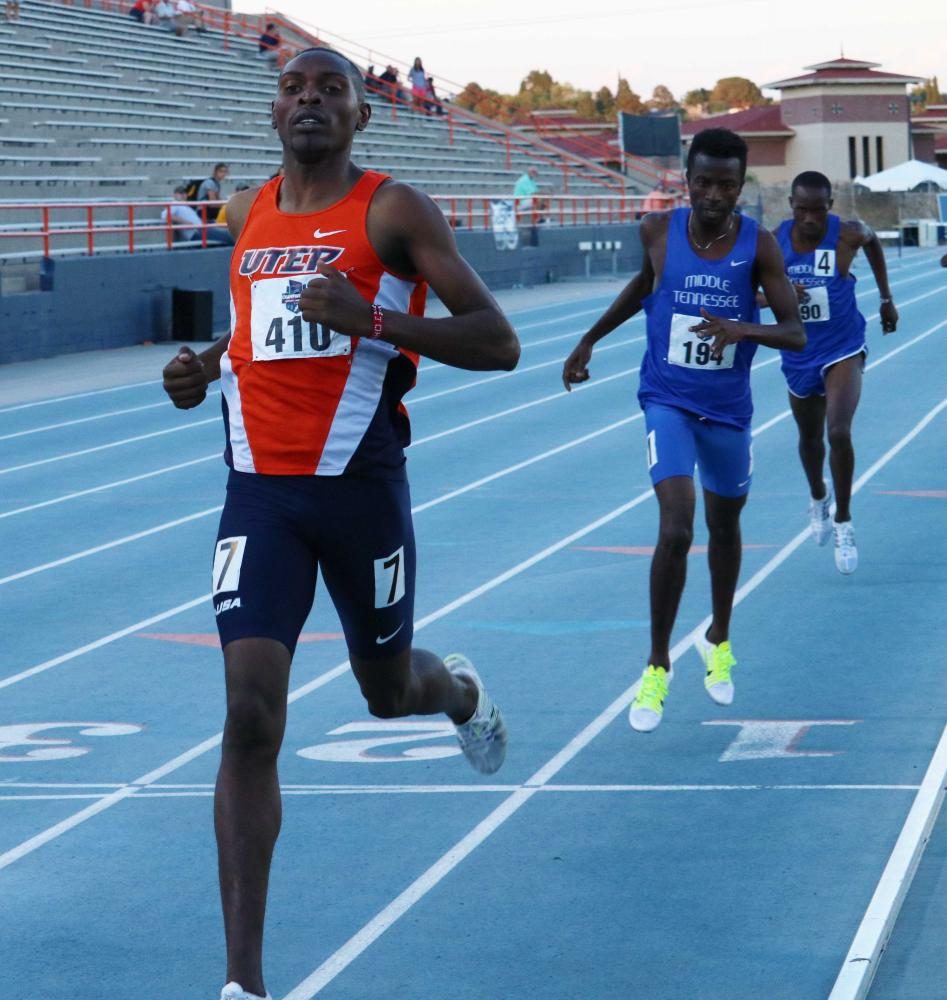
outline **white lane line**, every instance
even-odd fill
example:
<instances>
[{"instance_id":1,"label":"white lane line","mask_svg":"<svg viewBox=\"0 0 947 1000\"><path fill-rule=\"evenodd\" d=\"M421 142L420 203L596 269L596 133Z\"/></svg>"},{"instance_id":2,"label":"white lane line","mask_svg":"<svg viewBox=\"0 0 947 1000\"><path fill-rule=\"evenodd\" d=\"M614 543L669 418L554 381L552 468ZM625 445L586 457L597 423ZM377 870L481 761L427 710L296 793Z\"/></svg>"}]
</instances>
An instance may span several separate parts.
<instances>
[{"instance_id":1,"label":"white lane line","mask_svg":"<svg viewBox=\"0 0 947 1000\"><path fill-rule=\"evenodd\" d=\"M523 367L518 366L515 370L492 375L467 381L459 385L422 396L409 399L412 408L417 404L448 395L519 375L555 366L559 367L563 366L563 359L558 357L551 360ZM640 336L627 340L619 341L596 348L597 355L607 351L630 346L644 341L645 336Z\"/></svg>"},{"instance_id":2,"label":"white lane line","mask_svg":"<svg viewBox=\"0 0 947 1000\"><path fill-rule=\"evenodd\" d=\"M156 379L110 387L40 400L0 408L0 414L18 411L87 397L100 395L153 385L160 385L162 380Z\"/></svg>"},{"instance_id":3,"label":"white lane line","mask_svg":"<svg viewBox=\"0 0 947 1000\"><path fill-rule=\"evenodd\" d=\"M495 809L469 833L300 983L285 996L284 1000L310 1000L356 959L395 922L530 799L528 790L539 791L602 731L624 711L637 692L637 679L527 782L526 789L515 792ZM809 529L804 529L736 592L734 608L775 571L790 554L809 538ZM946 398L917 425L870 470L872 475L910 442L947 404ZM693 644L694 640L710 624L709 616L671 649L670 659L675 661ZM867 473L853 488L853 495L869 477Z\"/></svg>"},{"instance_id":4,"label":"white lane line","mask_svg":"<svg viewBox=\"0 0 947 1000\"><path fill-rule=\"evenodd\" d=\"M500 470L440 496L412 507L412 514L417 514L507 475L511 474L642 418L640 413L610 424L525 460ZM0 579L0 584L100 551L176 525L221 510L219 506L178 521L171 522L85 552L76 554L46 565L27 570L4 579ZM0 679L0 689L67 661L77 655L98 648L98 644L91 644L71 653L60 656L5 679ZM116 640L179 611L193 606L203 600L210 600L210 593L203 597L112 634L99 641L101 645ZM324 683L349 669L347 661L326 675Z\"/></svg>"},{"instance_id":5,"label":"white lane line","mask_svg":"<svg viewBox=\"0 0 947 1000\"><path fill-rule=\"evenodd\" d=\"M0 679L0 689L5 688L116 641L159 622L193 608L209 600L211 595L208 593L119 630L113 632L96 640L13 675Z\"/></svg>"},{"instance_id":6,"label":"white lane line","mask_svg":"<svg viewBox=\"0 0 947 1000\"><path fill-rule=\"evenodd\" d=\"M947 727L945 727L910 811L860 924L829 996L829 1000L863 1000L868 994L884 951L912 882L942 805L947 777Z\"/></svg>"},{"instance_id":7,"label":"white lane line","mask_svg":"<svg viewBox=\"0 0 947 1000\"><path fill-rule=\"evenodd\" d=\"M169 400L165 399L159 402L122 409L106 411L102 413L59 422L10 433L0 436L0 442L30 435L74 426L104 419L131 414L153 409L169 407ZM220 395L220 390L208 390L207 398Z\"/></svg>"},{"instance_id":8,"label":"white lane line","mask_svg":"<svg viewBox=\"0 0 947 1000\"><path fill-rule=\"evenodd\" d=\"M0 475L6 474L86 455L174 433L190 430L194 428L212 423L219 423L221 419L219 415L213 417L195 421L171 428L131 437L104 444L50 457L40 460L0 469Z\"/></svg>"},{"instance_id":9,"label":"white lane line","mask_svg":"<svg viewBox=\"0 0 947 1000\"><path fill-rule=\"evenodd\" d=\"M63 495L0 513L0 519L6 518L49 506L54 505L88 495L126 485L216 459L221 460L221 451L184 462L168 466L138 475Z\"/></svg>"},{"instance_id":10,"label":"white lane line","mask_svg":"<svg viewBox=\"0 0 947 1000\"><path fill-rule=\"evenodd\" d=\"M543 785L538 790L543 794L602 794L764 792L917 792L920 786L913 784L890 784L851 783L847 784L691 784L670 785L634 784L614 785ZM444 794L507 795L527 787L520 785L369 785L353 784L349 785L282 785L280 791L282 796L309 796L440 795ZM0 785L0 801L49 801L102 798L102 793L90 790L95 786L76 785L74 791L29 791L46 787L17 783L10 786ZM214 784L185 785L153 784L139 789L133 799L168 798L211 798L214 794ZM129 788L124 785L108 785L109 788Z\"/></svg>"},{"instance_id":11,"label":"white lane line","mask_svg":"<svg viewBox=\"0 0 947 1000\"><path fill-rule=\"evenodd\" d=\"M75 458L112 448L170 434L216 422L220 417L211 417L184 425L120 440L105 444L68 453L8 467L0 470L0 475L32 468L70 458ZM559 398L564 394L560 391L551 395L542 397L533 401L474 420L415 441L415 445L428 441L434 441L438 439L509 415ZM573 392L586 390L624 376L633 374L638 371L637 367L627 369L614 375L609 375L604 378L595 379L575 388ZM408 405L456 392L463 392L469 385L463 384L439 393L433 393L415 400L407 399ZM900 304L899 309L946 291L946 287L939 287ZM498 378L505 378L518 373L515 371L489 377L473 384L493 381ZM524 373L535 369L560 364L557 360L523 369ZM779 359L779 354L760 365L755 365L754 369ZM608 348L600 348L600 353ZM624 346L624 343L612 346Z\"/></svg>"},{"instance_id":12,"label":"white lane line","mask_svg":"<svg viewBox=\"0 0 947 1000\"><path fill-rule=\"evenodd\" d=\"M416 514L467 493L498 479L508 476L641 418L644 414L640 413L617 421L495 472L412 508L412 513ZM219 512L223 509L223 505L217 505L197 513L182 517L100 545L0 578L0 586L48 570L56 568L82 558L92 556L124 544L132 543L155 534Z\"/></svg>"},{"instance_id":13,"label":"white lane line","mask_svg":"<svg viewBox=\"0 0 947 1000\"><path fill-rule=\"evenodd\" d=\"M119 538L19 572L0 578L0 586L41 572L60 567L74 561L100 553L122 545L128 544L221 511L224 505L218 505L213 507Z\"/></svg>"},{"instance_id":14,"label":"white lane line","mask_svg":"<svg viewBox=\"0 0 947 1000\"><path fill-rule=\"evenodd\" d=\"M527 783L528 787L517 790L464 838L291 993L285 1000L307 1000L348 965L394 922L519 808L628 705L637 686L636 681ZM155 783L219 745L223 734L218 733L117 791L0 855L0 871L74 827L133 795L140 789ZM510 579L652 497L650 490L596 520L417 622L416 631ZM60 658L71 658L206 600L207 595ZM294 702L347 669L347 662L289 694L289 703ZM683 653L706 624L702 623L672 649L674 659ZM764 580L768 573L761 572L737 592L735 605ZM809 536L806 528L789 545L795 548ZM774 570L782 561L778 556L769 562ZM903 444L889 450L888 455L893 457L901 448ZM912 439L920 429L920 424L903 442ZM860 480L853 488L853 494L862 485ZM947 405L945 399L938 409Z\"/></svg>"},{"instance_id":15,"label":"white lane line","mask_svg":"<svg viewBox=\"0 0 947 1000\"><path fill-rule=\"evenodd\" d=\"M82 823L135 794L136 788L124 787L102 798L83 809L0 855L0 869L6 868L28 854L64 834Z\"/></svg>"}]
</instances>

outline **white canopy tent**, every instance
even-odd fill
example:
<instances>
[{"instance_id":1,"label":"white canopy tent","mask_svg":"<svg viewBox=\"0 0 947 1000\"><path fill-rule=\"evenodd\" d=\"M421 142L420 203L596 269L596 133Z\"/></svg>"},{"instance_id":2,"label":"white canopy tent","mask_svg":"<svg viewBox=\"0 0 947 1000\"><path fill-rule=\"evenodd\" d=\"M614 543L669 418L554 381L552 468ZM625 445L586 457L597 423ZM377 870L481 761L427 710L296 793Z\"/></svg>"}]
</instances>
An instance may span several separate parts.
<instances>
[{"instance_id":1,"label":"white canopy tent","mask_svg":"<svg viewBox=\"0 0 947 1000\"><path fill-rule=\"evenodd\" d=\"M856 176L853 181L854 184L875 192L899 192L930 189L934 187L947 192L947 170L916 160L909 160L895 166L866 177Z\"/></svg>"}]
</instances>

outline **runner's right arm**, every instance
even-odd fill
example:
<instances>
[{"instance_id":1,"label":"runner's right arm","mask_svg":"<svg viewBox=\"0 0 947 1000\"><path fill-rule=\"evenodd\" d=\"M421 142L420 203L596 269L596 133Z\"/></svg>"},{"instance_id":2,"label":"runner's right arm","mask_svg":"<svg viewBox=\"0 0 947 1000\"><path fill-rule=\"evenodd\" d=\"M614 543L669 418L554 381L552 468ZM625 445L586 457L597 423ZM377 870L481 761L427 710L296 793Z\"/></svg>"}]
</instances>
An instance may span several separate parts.
<instances>
[{"instance_id":1,"label":"runner's right arm","mask_svg":"<svg viewBox=\"0 0 947 1000\"><path fill-rule=\"evenodd\" d=\"M642 268L630 281L604 313L581 338L564 363L562 381L567 391L571 391L572 385L581 383L589 379L588 367L594 345L641 310L644 298L651 294L655 284L655 274L650 252L658 238L667 233L667 214L655 214L646 216L641 222L640 232L644 253Z\"/></svg>"},{"instance_id":2,"label":"runner's right arm","mask_svg":"<svg viewBox=\"0 0 947 1000\"><path fill-rule=\"evenodd\" d=\"M182 346L175 357L163 370L163 387L176 408L189 409L198 406L205 398L208 385L220 377L220 361L229 343L230 337L229 333L214 342L212 346L197 355L188 346ZM257 194L256 189L236 193L228 200L226 218L228 229L235 242L239 237L251 206Z\"/></svg>"}]
</instances>

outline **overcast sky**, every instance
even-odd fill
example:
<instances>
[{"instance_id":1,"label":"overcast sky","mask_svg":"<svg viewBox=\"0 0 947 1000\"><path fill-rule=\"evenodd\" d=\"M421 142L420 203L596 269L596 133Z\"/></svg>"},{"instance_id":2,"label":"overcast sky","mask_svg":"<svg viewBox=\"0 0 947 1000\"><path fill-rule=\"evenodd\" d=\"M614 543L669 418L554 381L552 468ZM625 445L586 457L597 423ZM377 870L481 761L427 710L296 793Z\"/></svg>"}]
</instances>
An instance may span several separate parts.
<instances>
[{"instance_id":1,"label":"overcast sky","mask_svg":"<svg viewBox=\"0 0 947 1000\"><path fill-rule=\"evenodd\" d=\"M718 0L597 0L596 4L555 0L350 0L346 3L314 3L309 0L280 0L279 9L299 22L322 29L322 37L340 45L343 38L370 50L376 66L393 57L405 63L420 54L429 73L463 87L469 80L505 93L515 92L530 69L547 69L555 79L584 89L613 88L619 74L627 78L636 92L647 99L657 84L666 84L678 98L693 87L712 87L721 76L745 76L760 84L798 74L804 67L840 55L881 63L884 70L923 77L938 75L942 89L947 89L947 1L938 0ZM263 5L245 0L233 0L237 11L259 12Z\"/></svg>"}]
</instances>

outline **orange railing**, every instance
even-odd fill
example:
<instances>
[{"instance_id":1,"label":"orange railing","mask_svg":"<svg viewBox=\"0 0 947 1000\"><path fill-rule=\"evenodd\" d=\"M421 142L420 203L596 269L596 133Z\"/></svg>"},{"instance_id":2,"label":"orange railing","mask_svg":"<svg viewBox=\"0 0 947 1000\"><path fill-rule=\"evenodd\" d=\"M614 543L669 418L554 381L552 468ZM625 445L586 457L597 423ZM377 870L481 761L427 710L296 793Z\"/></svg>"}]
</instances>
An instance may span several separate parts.
<instances>
[{"instance_id":1,"label":"orange railing","mask_svg":"<svg viewBox=\"0 0 947 1000\"><path fill-rule=\"evenodd\" d=\"M175 233L199 228L199 236L183 245L214 246L215 223L209 213L223 205L222 200L187 204L201 216L203 222L197 227L192 223L176 223L159 219L162 211L184 203L175 201L97 202L75 202L0 202L0 259L14 257L49 257L64 253L93 255L98 252L134 252L146 249L170 249L176 244ZM31 243L31 250L5 253L3 241L14 239ZM104 246L102 237L122 235L120 241L110 240ZM65 239L78 246L56 246L56 241ZM6 213L15 213L12 222L7 221Z\"/></svg>"},{"instance_id":2,"label":"orange railing","mask_svg":"<svg viewBox=\"0 0 947 1000\"><path fill-rule=\"evenodd\" d=\"M24 259L62 255L131 252L177 247L174 233L196 228L192 223L175 223L159 219L162 210L182 202L168 201L106 202L0 202L0 259ZM550 226L613 225L635 221L651 208L650 198L621 195L565 195L539 196L545 203L540 210L538 197L534 207L517 207L513 197L480 194L433 196L450 224L457 230L493 230L494 206L497 202L513 203L518 224ZM207 213L223 202L204 202L190 205L204 218L198 238L182 244L186 246L213 246L219 229ZM20 240L20 246L9 252L4 252L12 240ZM678 203L668 200L667 208Z\"/></svg>"}]
</instances>

